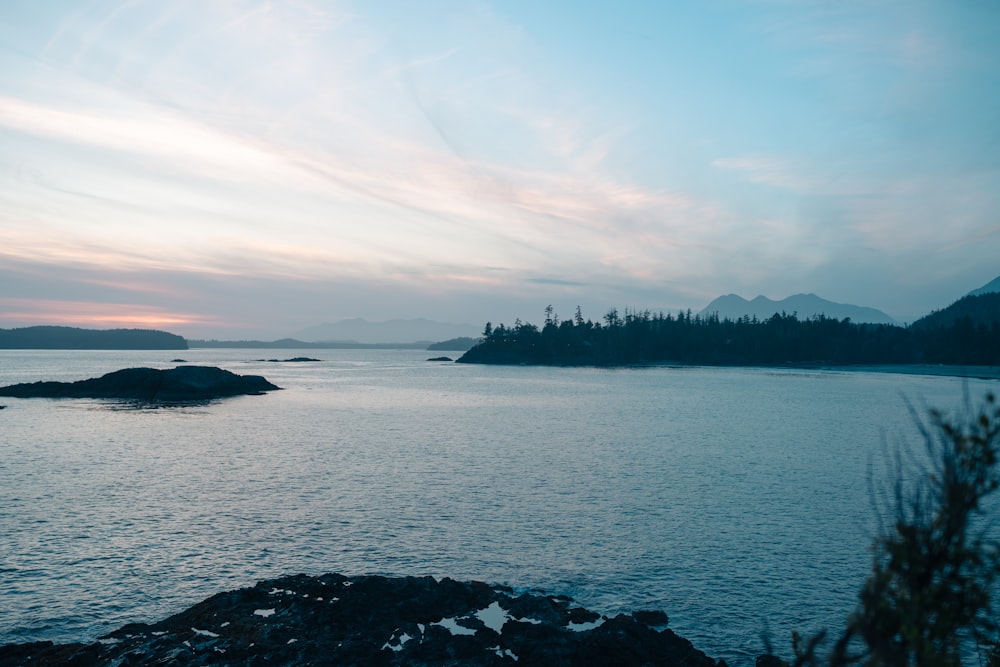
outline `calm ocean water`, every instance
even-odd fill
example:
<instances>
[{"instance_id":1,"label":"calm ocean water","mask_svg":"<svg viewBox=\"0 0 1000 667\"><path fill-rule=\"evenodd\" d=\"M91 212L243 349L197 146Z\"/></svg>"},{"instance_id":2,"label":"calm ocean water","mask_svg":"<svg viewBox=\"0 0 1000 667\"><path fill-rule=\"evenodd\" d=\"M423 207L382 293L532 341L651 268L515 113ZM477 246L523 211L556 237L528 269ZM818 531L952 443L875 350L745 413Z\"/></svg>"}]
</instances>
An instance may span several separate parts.
<instances>
[{"instance_id":1,"label":"calm ocean water","mask_svg":"<svg viewBox=\"0 0 1000 667\"><path fill-rule=\"evenodd\" d=\"M607 614L649 608L667 611L673 629L709 654L737 665L751 665L765 634L787 655L791 631L840 627L868 570L868 547L876 527L869 480L884 479L888 451L902 438L918 441L906 404L957 409L965 391L975 400L998 382L874 373L712 368L578 369L474 366L427 362L427 351L190 350L157 352L0 351L0 385L42 379L75 380L130 366L173 367L172 357L265 376L285 391L189 407L140 409L108 401L0 399L0 535L0 642L90 640L127 622L157 620L218 592L288 573L427 575L488 581L573 596L580 604ZM258 359L301 355L323 358L319 363L268 363Z\"/></svg>"}]
</instances>

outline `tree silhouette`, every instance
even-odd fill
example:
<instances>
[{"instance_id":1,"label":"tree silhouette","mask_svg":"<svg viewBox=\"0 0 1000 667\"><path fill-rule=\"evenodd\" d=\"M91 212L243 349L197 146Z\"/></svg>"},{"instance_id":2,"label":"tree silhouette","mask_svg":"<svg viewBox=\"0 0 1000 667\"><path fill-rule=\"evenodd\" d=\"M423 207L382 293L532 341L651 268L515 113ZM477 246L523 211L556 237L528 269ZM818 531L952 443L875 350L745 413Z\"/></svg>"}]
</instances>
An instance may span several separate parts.
<instances>
[{"instance_id":1,"label":"tree silhouette","mask_svg":"<svg viewBox=\"0 0 1000 667\"><path fill-rule=\"evenodd\" d=\"M501 325L491 331L488 322L481 344L459 359L470 363L525 363L563 365L614 365L670 362L709 365L772 365L932 364L1000 365L1000 322L975 321L964 315L945 324L905 327L890 325L860 324L819 315L801 321L795 313L777 313L761 321L756 318L720 319L717 314L694 315L688 310L673 315L626 309L623 314L613 307L597 322L585 320L578 305L573 319L561 323L551 304L545 308L545 318L540 340L537 327L517 319L510 330Z\"/></svg>"}]
</instances>

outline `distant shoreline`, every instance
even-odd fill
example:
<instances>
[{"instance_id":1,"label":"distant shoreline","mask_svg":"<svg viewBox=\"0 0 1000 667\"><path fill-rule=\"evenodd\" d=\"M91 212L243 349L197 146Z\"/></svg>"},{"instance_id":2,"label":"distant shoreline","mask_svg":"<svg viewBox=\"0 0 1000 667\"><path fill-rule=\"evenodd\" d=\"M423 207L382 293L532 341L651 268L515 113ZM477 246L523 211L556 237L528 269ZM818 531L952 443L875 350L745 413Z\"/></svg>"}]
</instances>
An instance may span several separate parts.
<instances>
[{"instance_id":1,"label":"distant shoreline","mask_svg":"<svg viewBox=\"0 0 1000 667\"><path fill-rule=\"evenodd\" d=\"M976 365L964 366L958 365L914 364L884 365L830 366L821 368L824 370L903 374L912 375L946 376L990 380L1000 380L1000 366L990 366Z\"/></svg>"},{"instance_id":2,"label":"distant shoreline","mask_svg":"<svg viewBox=\"0 0 1000 667\"><path fill-rule=\"evenodd\" d=\"M291 339L283 339L275 341L230 341L187 339L189 349L408 349L427 350L433 341L420 341L409 343L367 343L332 341L328 342L310 342Z\"/></svg>"},{"instance_id":3,"label":"distant shoreline","mask_svg":"<svg viewBox=\"0 0 1000 667\"><path fill-rule=\"evenodd\" d=\"M487 363L474 362L483 365L515 366L519 365L534 366L544 366L556 368L673 368L677 369L694 368L728 368L815 371L855 372L968 378L986 380L1000 380L1000 366L974 365L916 364L882 364L830 365L817 363L785 364L702 364L671 361L654 362L613 365L576 364Z\"/></svg>"},{"instance_id":4,"label":"distant shoreline","mask_svg":"<svg viewBox=\"0 0 1000 667\"><path fill-rule=\"evenodd\" d=\"M967 378L987 380L1000 380L1000 366L971 365L967 366L936 364L875 364L853 365L796 364L778 365L711 365L670 362L666 363L638 364L633 367L658 366L680 368L694 367L709 368L752 368L815 371L858 372Z\"/></svg>"}]
</instances>

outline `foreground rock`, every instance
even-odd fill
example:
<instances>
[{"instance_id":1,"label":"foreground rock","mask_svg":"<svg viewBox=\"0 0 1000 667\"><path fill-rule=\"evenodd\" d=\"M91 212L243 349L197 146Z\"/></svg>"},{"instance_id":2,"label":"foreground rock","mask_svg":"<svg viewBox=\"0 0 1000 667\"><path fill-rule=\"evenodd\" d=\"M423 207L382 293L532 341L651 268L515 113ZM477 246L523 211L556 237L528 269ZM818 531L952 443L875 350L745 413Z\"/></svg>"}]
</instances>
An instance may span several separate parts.
<instances>
[{"instance_id":1,"label":"foreground rock","mask_svg":"<svg viewBox=\"0 0 1000 667\"><path fill-rule=\"evenodd\" d=\"M569 598L515 593L509 588L426 577L387 578L376 576L345 577L336 573L314 577L298 575L258 583L255 587L218 594L179 614L153 624L129 624L92 644L54 645L48 642L0 646L0 666L85 665L504 665L662 665L714 667L717 663L665 627L668 618L661 612L644 612L607 618L573 605Z\"/></svg>"},{"instance_id":2,"label":"foreground rock","mask_svg":"<svg viewBox=\"0 0 1000 667\"><path fill-rule=\"evenodd\" d=\"M156 402L176 402L201 401L240 395L256 395L268 391L280 389L261 376L253 375L242 376L216 367L198 366L179 366L173 369L131 368L112 372L100 377L74 382L42 382L15 384L0 388L0 395L23 398L100 398L123 399Z\"/></svg>"}]
</instances>

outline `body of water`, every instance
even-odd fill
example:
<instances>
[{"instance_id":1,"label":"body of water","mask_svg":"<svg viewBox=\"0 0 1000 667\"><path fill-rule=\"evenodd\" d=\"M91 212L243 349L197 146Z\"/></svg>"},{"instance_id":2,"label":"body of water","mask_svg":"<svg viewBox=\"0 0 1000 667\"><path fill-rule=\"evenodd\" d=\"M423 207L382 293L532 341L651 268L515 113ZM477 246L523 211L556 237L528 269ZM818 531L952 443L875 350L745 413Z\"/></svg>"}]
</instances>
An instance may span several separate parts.
<instances>
[{"instance_id":1,"label":"body of water","mask_svg":"<svg viewBox=\"0 0 1000 667\"><path fill-rule=\"evenodd\" d=\"M0 535L0 642L91 640L129 621L155 621L220 591L291 573L429 575L481 580L569 595L588 608L607 614L644 609L664 609L674 630L710 655L748 666L763 649L764 634L787 656L792 631L839 630L869 569L869 545L876 529L871 488L886 477L888 454L901 440L920 442L906 403L957 410L966 391L976 402L996 381L876 373L730 368L597 369L476 366L425 361L436 354L411 350L201 350L160 352L0 351L0 385L37 380L78 380L130 366L173 367L172 357L266 377L285 390L187 407L150 408L99 400L0 399ZM314 363L266 362L261 358L321 357Z\"/></svg>"}]
</instances>

